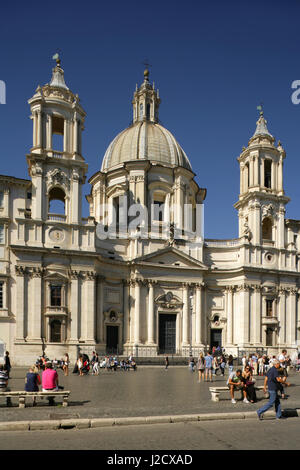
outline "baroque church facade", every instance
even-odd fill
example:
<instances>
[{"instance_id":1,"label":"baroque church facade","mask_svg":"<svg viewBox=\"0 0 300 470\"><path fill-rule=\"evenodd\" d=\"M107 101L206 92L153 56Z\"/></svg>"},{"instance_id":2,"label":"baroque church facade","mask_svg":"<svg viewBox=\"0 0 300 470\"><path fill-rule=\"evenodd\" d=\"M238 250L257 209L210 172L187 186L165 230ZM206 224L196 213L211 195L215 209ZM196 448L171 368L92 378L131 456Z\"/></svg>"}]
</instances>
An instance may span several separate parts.
<instances>
[{"instance_id":1,"label":"baroque church facade","mask_svg":"<svg viewBox=\"0 0 300 470\"><path fill-rule=\"evenodd\" d=\"M269 132L262 111L258 120L255 133L238 158L240 169L240 193L236 205L239 223L239 237L231 240L207 240L195 230L197 211L204 203L207 190L198 186L189 159L172 134L158 122L158 112L160 101L158 90L150 83L148 69L144 73L144 82L133 92L133 123L114 139L105 153L100 170L89 179L91 190L87 197L90 213L86 219L82 217L81 209L84 185L88 166L82 154L82 133L86 116L79 99L66 85L63 71L58 58L50 83L38 88L29 102L33 127L33 144L27 157L29 180L0 175L0 360L7 349L15 365L29 364L44 352L51 358L60 358L67 352L74 361L79 351L90 353L94 350L138 357L153 357L163 354L183 356L194 355L213 346L222 345L228 353L261 350L275 353L284 347L291 354L298 349L300 338L300 221L285 218L285 207L289 200L283 189L283 165L285 151ZM129 207L136 203L146 209L145 237L139 227L130 231L118 216L125 197ZM101 226L114 226L115 236L99 237L97 228ZM191 207L191 221L186 225L185 205ZM63 211L57 213L52 209L55 202L63 205ZM61 149L56 149L57 135L61 140Z\"/></svg>"}]
</instances>

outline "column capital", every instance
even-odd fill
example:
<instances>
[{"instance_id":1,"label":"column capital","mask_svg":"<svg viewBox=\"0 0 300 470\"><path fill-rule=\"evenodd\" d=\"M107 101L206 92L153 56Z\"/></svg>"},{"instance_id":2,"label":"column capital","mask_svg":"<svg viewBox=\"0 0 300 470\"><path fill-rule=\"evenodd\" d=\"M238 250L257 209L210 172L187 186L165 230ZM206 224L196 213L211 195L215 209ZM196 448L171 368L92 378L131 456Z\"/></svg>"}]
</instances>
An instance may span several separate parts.
<instances>
[{"instance_id":1,"label":"column capital","mask_svg":"<svg viewBox=\"0 0 300 470\"><path fill-rule=\"evenodd\" d=\"M97 273L93 271L85 271L87 272L83 272L82 275L83 279L88 281L95 280L96 280L97 276Z\"/></svg>"},{"instance_id":2,"label":"column capital","mask_svg":"<svg viewBox=\"0 0 300 470\"><path fill-rule=\"evenodd\" d=\"M234 286L225 286L225 292L229 292L233 293L236 289L236 287Z\"/></svg>"},{"instance_id":3,"label":"column capital","mask_svg":"<svg viewBox=\"0 0 300 470\"><path fill-rule=\"evenodd\" d=\"M71 270L70 273L71 280L78 280L81 276L81 272L76 270Z\"/></svg>"},{"instance_id":4,"label":"column capital","mask_svg":"<svg viewBox=\"0 0 300 470\"><path fill-rule=\"evenodd\" d=\"M35 267L28 269L28 275L32 278L42 278L44 274L44 268L38 267Z\"/></svg>"},{"instance_id":5,"label":"column capital","mask_svg":"<svg viewBox=\"0 0 300 470\"><path fill-rule=\"evenodd\" d=\"M16 265L15 268L15 272L17 276L25 276L26 274L26 267L20 265Z\"/></svg>"},{"instance_id":6,"label":"column capital","mask_svg":"<svg viewBox=\"0 0 300 470\"><path fill-rule=\"evenodd\" d=\"M194 285L196 289L203 290L205 287L206 286L204 282L199 282L201 283L195 283Z\"/></svg>"},{"instance_id":7,"label":"column capital","mask_svg":"<svg viewBox=\"0 0 300 470\"><path fill-rule=\"evenodd\" d=\"M187 282L183 282L182 285L183 288L190 288L192 285L192 283Z\"/></svg>"}]
</instances>

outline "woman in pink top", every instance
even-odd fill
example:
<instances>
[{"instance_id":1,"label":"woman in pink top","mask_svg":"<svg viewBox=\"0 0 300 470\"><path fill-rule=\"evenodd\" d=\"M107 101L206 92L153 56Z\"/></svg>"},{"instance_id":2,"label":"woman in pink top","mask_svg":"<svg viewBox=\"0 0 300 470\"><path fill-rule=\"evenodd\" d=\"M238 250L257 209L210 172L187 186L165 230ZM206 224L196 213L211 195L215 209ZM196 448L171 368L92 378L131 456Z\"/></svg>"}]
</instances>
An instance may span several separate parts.
<instances>
[{"instance_id":1,"label":"woman in pink top","mask_svg":"<svg viewBox=\"0 0 300 470\"><path fill-rule=\"evenodd\" d=\"M43 392L52 391L58 391L58 375L56 371L52 369L52 364L50 363L46 363L45 365L45 369L42 374L42 390ZM49 405L53 405L55 404L54 399L53 397L49 397Z\"/></svg>"}]
</instances>

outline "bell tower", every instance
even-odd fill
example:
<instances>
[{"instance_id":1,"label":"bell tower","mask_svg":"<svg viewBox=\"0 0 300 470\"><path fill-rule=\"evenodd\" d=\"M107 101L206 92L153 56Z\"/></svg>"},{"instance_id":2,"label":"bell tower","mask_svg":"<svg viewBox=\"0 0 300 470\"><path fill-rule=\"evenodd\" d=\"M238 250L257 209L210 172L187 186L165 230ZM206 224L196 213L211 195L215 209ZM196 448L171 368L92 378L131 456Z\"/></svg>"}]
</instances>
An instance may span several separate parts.
<instances>
[{"instance_id":1,"label":"bell tower","mask_svg":"<svg viewBox=\"0 0 300 470\"><path fill-rule=\"evenodd\" d=\"M289 198L285 196L283 185L283 164L286 154L279 140L275 146L275 139L268 130L267 126L267 122L261 107L258 107L261 109L255 133L249 141L247 149L244 147L242 152L237 159L240 165L240 191L239 200L234 207L238 210L239 216L239 237L245 237L254 245L259 245L268 244L280 249L285 248L285 224L284 220L285 210L285 205L289 202Z\"/></svg>"},{"instance_id":2,"label":"bell tower","mask_svg":"<svg viewBox=\"0 0 300 470\"><path fill-rule=\"evenodd\" d=\"M87 165L82 154L82 134L86 114L81 106L78 95L74 95L66 85L59 55L55 54L56 65L53 69L50 83L43 86L38 86L34 95L28 102L31 109L31 117L33 124L33 145L27 158L29 174L32 180L32 219L44 221L50 218L50 213L56 212L56 208L60 203L63 209L60 214L61 221L70 224L81 224L82 185L85 181L85 175L87 171Z\"/></svg>"}]
</instances>

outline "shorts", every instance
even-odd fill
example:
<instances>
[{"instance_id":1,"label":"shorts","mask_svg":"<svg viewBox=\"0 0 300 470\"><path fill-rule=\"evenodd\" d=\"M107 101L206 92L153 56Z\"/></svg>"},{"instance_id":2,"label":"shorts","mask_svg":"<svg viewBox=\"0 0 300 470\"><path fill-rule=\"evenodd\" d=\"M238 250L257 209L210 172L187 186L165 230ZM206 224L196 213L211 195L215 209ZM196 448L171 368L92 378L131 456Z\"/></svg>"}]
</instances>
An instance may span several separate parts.
<instances>
[{"instance_id":1,"label":"shorts","mask_svg":"<svg viewBox=\"0 0 300 470\"><path fill-rule=\"evenodd\" d=\"M244 386L242 385L234 385L234 390L240 390L244 388ZM228 384L228 388L230 389L231 385Z\"/></svg>"}]
</instances>

